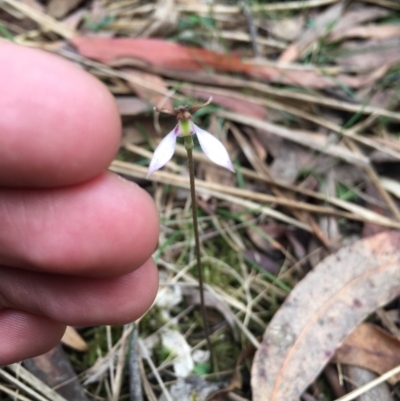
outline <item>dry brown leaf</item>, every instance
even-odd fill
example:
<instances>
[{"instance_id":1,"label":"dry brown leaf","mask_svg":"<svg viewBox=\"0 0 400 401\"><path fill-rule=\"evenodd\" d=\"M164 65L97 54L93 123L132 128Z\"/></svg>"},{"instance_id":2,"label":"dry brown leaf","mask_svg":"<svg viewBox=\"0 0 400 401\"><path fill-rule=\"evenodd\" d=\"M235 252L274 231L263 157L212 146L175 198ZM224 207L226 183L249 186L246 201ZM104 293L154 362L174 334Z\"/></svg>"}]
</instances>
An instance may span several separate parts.
<instances>
[{"instance_id":1,"label":"dry brown leaf","mask_svg":"<svg viewBox=\"0 0 400 401\"><path fill-rule=\"evenodd\" d=\"M56 388L56 391L67 400L82 401L88 401L84 390L72 366L62 348L60 344L48 352L35 358L28 359L24 361L25 368L28 370L51 388Z\"/></svg>"},{"instance_id":2,"label":"dry brown leaf","mask_svg":"<svg viewBox=\"0 0 400 401\"><path fill-rule=\"evenodd\" d=\"M69 42L78 49L79 53L87 57L112 65L120 59L125 60L126 65L130 65L129 60L135 60L139 61L141 65L159 67L163 69L195 71L201 71L207 68L212 68L218 71L240 73L249 71L252 67L245 64L238 55L230 54L223 54L204 49L185 46L159 39L139 38L114 38L92 37L76 36Z\"/></svg>"},{"instance_id":3,"label":"dry brown leaf","mask_svg":"<svg viewBox=\"0 0 400 401\"><path fill-rule=\"evenodd\" d=\"M77 30L87 14L87 10L83 9L85 8L80 8L71 13L65 18L61 22L70 29L73 30Z\"/></svg>"},{"instance_id":4,"label":"dry brown leaf","mask_svg":"<svg viewBox=\"0 0 400 401\"><path fill-rule=\"evenodd\" d=\"M44 12L44 6L37 0L22 0L21 2L37 10L37 11Z\"/></svg>"},{"instance_id":5,"label":"dry brown leaf","mask_svg":"<svg viewBox=\"0 0 400 401\"><path fill-rule=\"evenodd\" d=\"M388 311L382 308L379 308L376 312L376 316L380 321L383 328L388 330L389 333L398 340L400 341L400 330L396 324L395 320L391 314L394 310L396 313L396 309L391 309L393 310Z\"/></svg>"},{"instance_id":6,"label":"dry brown leaf","mask_svg":"<svg viewBox=\"0 0 400 401\"><path fill-rule=\"evenodd\" d=\"M285 247L282 247L281 243L285 236L286 232L286 226L272 222L266 224L260 225L255 228L251 226L247 228L247 234L254 244L261 250L265 252L270 254L280 250ZM250 218L250 215L246 218ZM245 218L246 216L242 216Z\"/></svg>"},{"instance_id":7,"label":"dry brown leaf","mask_svg":"<svg viewBox=\"0 0 400 401\"><path fill-rule=\"evenodd\" d=\"M116 101L119 113L122 116L134 116L145 113L147 111L149 111L149 107L146 102L136 97L130 96L116 96Z\"/></svg>"},{"instance_id":8,"label":"dry brown leaf","mask_svg":"<svg viewBox=\"0 0 400 401\"><path fill-rule=\"evenodd\" d=\"M335 358L335 362L363 367L376 373L381 375L394 368L400 364L400 341L375 325L365 323L358 326L350 335L340 347L336 353ZM392 385L400 380L400 373L388 380Z\"/></svg>"},{"instance_id":9,"label":"dry brown leaf","mask_svg":"<svg viewBox=\"0 0 400 401\"><path fill-rule=\"evenodd\" d=\"M339 376L337 367L333 364L329 364L324 370L324 376L336 398L344 396L347 392L343 384L344 384L342 378Z\"/></svg>"},{"instance_id":10,"label":"dry brown leaf","mask_svg":"<svg viewBox=\"0 0 400 401\"><path fill-rule=\"evenodd\" d=\"M201 76L201 72L206 70L210 71L243 74L256 78L273 82L312 88L337 87L339 82L350 87L359 87L369 84L377 79L376 75L372 76L368 75L353 76L341 74L333 76L325 75L319 70L304 70L292 69L280 66L253 65L244 61L236 54L225 54L203 49L189 47L158 39L131 38L84 37L76 35L69 40L82 56L94 59L115 67L130 66L145 68L148 70L192 82L201 79L208 84L215 81L215 75L211 73ZM226 78L218 77L219 83ZM65 33L64 35L69 37L74 35Z\"/></svg>"},{"instance_id":11,"label":"dry brown leaf","mask_svg":"<svg viewBox=\"0 0 400 401\"><path fill-rule=\"evenodd\" d=\"M212 90L199 90L193 89L187 88L189 89L181 89L180 91L185 94L189 96L205 100L206 101L212 96L214 104L217 104L226 108L232 111L236 111L248 116L257 118L264 119L267 115L265 107L254 102L247 100L245 96L242 96L240 92L235 93L236 96L232 96L216 93Z\"/></svg>"},{"instance_id":12,"label":"dry brown leaf","mask_svg":"<svg viewBox=\"0 0 400 401\"><path fill-rule=\"evenodd\" d=\"M168 110L173 110L173 105L171 99L160 94L163 93L167 93L168 89L166 84L162 77L147 72L136 70L127 70L125 71L130 77L135 78L131 81L126 82L135 92L141 99L155 107L161 107ZM147 87L134 83L138 81L145 82ZM148 88L149 86L154 88L154 91Z\"/></svg>"},{"instance_id":13,"label":"dry brown leaf","mask_svg":"<svg viewBox=\"0 0 400 401\"><path fill-rule=\"evenodd\" d=\"M358 101L377 107L381 107L394 110L400 103L400 99L398 93L395 86L390 87L382 89L376 91L376 85L371 85L373 86L363 88L357 92L357 97ZM379 142L380 138L376 138L376 142Z\"/></svg>"},{"instance_id":14,"label":"dry brown leaf","mask_svg":"<svg viewBox=\"0 0 400 401\"><path fill-rule=\"evenodd\" d=\"M340 50L344 55L341 57L336 58L336 63L342 67L356 71L363 71L375 69L387 65L391 66L400 61L400 53L398 50L400 47L400 38L396 37L382 40L371 40L361 43L358 41L348 41L342 46Z\"/></svg>"},{"instance_id":15,"label":"dry brown leaf","mask_svg":"<svg viewBox=\"0 0 400 401\"><path fill-rule=\"evenodd\" d=\"M328 38L329 41L335 41L342 37L343 32L346 32L347 29L351 29L360 25L364 23L370 22L387 16L391 13L387 9L379 7L364 6L360 4L357 3L350 5L350 6L338 22L334 27Z\"/></svg>"},{"instance_id":16,"label":"dry brown leaf","mask_svg":"<svg viewBox=\"0 0 400 401\"><path fill-rule=\"evenodd\" d=\"M256 130L253 129L249 127L244 127L243 130L247 135L248 136L252 146L254 152L257 156L259 160L264 161L267 159L268 151L267 153L267 148L263 146L262 142L260 140L257 136Z\"/></svg>"},{"instance_id":17,"label":"dry brown leaf","mask_svg":"<svg viewBox=\"0 0 400 401\"><path fill-rule=\"evenodd\" d=\"M340 344L368 314L395 298L400 292L400 232L389 231L356 242L350 246L342 249L324 260L295 287L271 321L264 335L263 341L256 354L252 370L253 401L278 401L297 400L332 357Z\"/></svg>"},{"instance_id":18,"label":"dry brown leaf","mask_svg":"<svg viewBox=\"0 0 400 401\"><path fill-rule=\"evenodd\" d=\"M400 26L396 25L377 25L371 24L367 26L361 26L351 27L345 31L339 32L334 36L335 40L346 38L362 38L381 39L385 39L397 36L400 36Z\"/></svg>"},{"instance_id":19,"label":"dry brown leaf","mask_svg":"<svg viewBox=\"0 0 400 401\"><path fill-rule=\"evenodd\" d=\"M265 131L298 144L332 156L341 158L346 161L354 164L364 166L369 164L368 159L362 155L354 153L343 146L344 145L332 143L332 140L325 135L303 130L299 130L269 123L269 122L245 116L241 114L224 111L220 110L217 115L239 123L248 125L259 130L261 135Z\"/></svg>"},{"instance_id":20,"label":"dry brown leaf","mask_svg":"<svg viewBox=\"0 0 400 401\"><path fill-rule=\"evenodd\" d=\"M308 29L299 37L297 41L286 49L280 56L279 61L289 63L294 61L300 57L303 53L313 42L326 35L332 28L332 24L336 24L339 20L344 10L345 6L344 2L337 3L328 8L314 19L314 26Z\"/></svg>"},{"instance_id":21,"label":"dry brown leaf","mask_svg":"<svg viewBox=\"0 0 400 401\"><path fill-rule=\"evenodd\" d=\"M67 14L78 6L84 0L51 0L48 5L47 10L48 14L53 17L56 18L62 18L67 15Z\"/></svg>"},{"instance_id":22,"label":"dry brown leaf","mask_svg":"<svg viewBox=\"0 0 400 401\"><path fill-rule=\"evenodd\" d=\"M278 38L283 40L290 41L294 40L300 36L305 20L305 16L300 14L299 16L294 16L290 18L285 18L278 20L270 20L266 21L268 31L274 36Z\"/></svg>"},{"instance_id":23,"label":"dry brown leaf","mask_svg":"<svg viewBox=\"0 0 400 401\"><path fill-rule=\"evenodd\" d=\"M381 201L381 204L372 204L374 203L369 204L368 210L370 210L384 216L389 216L390 214L389 210L386 208L381 196L378 190L372 182L368 181L366 183L365 194L372 199L376 200ZM378 234L385 230L380 226L370 221L363 224L362 231L362 236L366 237Z\"/></svg>"},{"instance_id":24,"label":"dry brown leaf","mask_svg":"<svg viewBox=\"0 0 400 401\"><path fill-rule=\"evenodd\" d=\"M246 250L244 254L251 261L257 264L265 270L272 274L276 275L279 271L281 263L277 263L279 262L277 260L273 260L271 257L264 253L250 250Z\"/></svg>"},{"instance_id":25,"label":"dry brown leaf","mask_svg":"<svg viewBox=\"0 0 400 401\"><path fill-rule=\"evenodd\" d=\"M286 49L280 57L280 61L291 62L299 58L310 45L317 40L329 34L328 40L335 41L342 39L347 31L352 29L362 28L359 24L378 19L388 14L388 10L377 7L364 7L357 4L345 12L345 2L338 2L340 3L332 6L315 18L314 26L305 31L299 36L297 41Z\"/></svg>"},{"instance_id":26,"label":"dry brown leaf","mask_svg":"<svg viewBox=\"0 0 400 401\"><path fill-rule=\"evenodd\" d=\"M315 157L314 153L297 144L293 143L289 141L283 140L278 152L275 155L274 159L271 164L269 170L272 176L275 180L283 182L287 184L293 184L296 180L303 168L308 167ZM266 132L265 134L270 134Z\"/></svg>"},{"instance_id":27,"label":"dry brown leaf","mask_svg":"<svg viewBox=\"0 0 400 401\"><path fill-rule=\"evenodd\" d=\"M88 344L86 342L76 330L76 329L70 326L67 326L66 330L61 340L62 343L67 346L76 350L80 351L85 352L89 350Z\"/></svg>"},{"instance_id":28,"label":"dry brown leaf","mask_svg":"<svg viewBox=\"0 0 400 401\"><path fill-rule=\"evenodd\" d=\"M141 37L145 37L161 35L165 36L175 30L177 26L178 18L178 12L176 8L174 0L158 0L156 5L155 5L153 14L140 34Z\"/></svg>"},{"instance_id":29,"label":"dry brown leaf","mask_svg":"<svg viewBox=\"0 0 400 401\"><path fill-rule=\"evenodd\" d=\"M379 143L392 148L396 149L396 151L400 151L400 143L399 141L389 137L377 137L376 140Z\"/></svg>"}]
</instances>

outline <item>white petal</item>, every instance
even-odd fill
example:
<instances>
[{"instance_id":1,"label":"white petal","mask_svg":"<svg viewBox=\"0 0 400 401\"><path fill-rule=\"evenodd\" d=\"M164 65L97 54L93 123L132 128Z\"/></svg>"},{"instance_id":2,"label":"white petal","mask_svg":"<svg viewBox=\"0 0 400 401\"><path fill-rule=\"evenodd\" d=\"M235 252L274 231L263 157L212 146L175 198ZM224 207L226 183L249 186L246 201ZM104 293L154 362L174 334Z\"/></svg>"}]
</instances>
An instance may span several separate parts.
<instances>
[{"instance_id":1,"label":"white petal","mask_svg":"<svg viewBox=\"0 0 400 401\"><path fill-rule=\"evenodd\" d=\"M176 141L176 126L168 135L164 137L155 150L152 157L149 167L148 171L147 178L155 171L163 167L172 157L175 149Z\"/></svg>"},{"instance_id":2,"label":"white petal","mask_svg":"<svg viewBox=\"0 0 400 401\"><path fill-rule=\"evenodd\" d=\"M227 151L223 144L215 137L213 135L193 124L193 127L197 135L198 140L203 151L207 155L210 160L219 165L228 169L233 172L235 171Z\"/></svg>"}]
</instances>

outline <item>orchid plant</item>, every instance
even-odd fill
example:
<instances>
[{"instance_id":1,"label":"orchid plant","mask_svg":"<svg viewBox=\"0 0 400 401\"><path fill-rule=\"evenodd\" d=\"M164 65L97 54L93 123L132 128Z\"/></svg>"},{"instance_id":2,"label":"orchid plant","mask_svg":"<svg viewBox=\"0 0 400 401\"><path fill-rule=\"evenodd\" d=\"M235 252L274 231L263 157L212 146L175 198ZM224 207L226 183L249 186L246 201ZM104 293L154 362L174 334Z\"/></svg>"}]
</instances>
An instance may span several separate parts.
<instances>
[{"instance_id":1,"label":"orchid plant","mask_svg":"<svg viewBox=\"0 0 400 401\"><path fill-rule=\"evenodd\" d=\"M155 108L155 111L176 116L178 123L175 127L160 143L155 150L150 163L147 178L155 171L163 167L172 157L175 149L177 137L183 137L188 158L188 162L192 205L192 210L193 226L195 242L195 249L199 279L200 305L206 340L210 352L212 366L214 361L208 326L204 298L203 270L201 265L200 242L198 229L197 212L197 206L195 188L193 155L192 151L194 146L192 136L196 135L203 151L211 161L234 172L234 168L227 151L223 144L211 134L194 124L192 120L192 114L211 103L212 97L205 104L196 106L189 109L188 106L181 106L172 111Z\"/></svg>"},{"instance_id":2,"label":"orchid plant","mask_svg":"<svg viewBox=\"0 0 400 401\"><path fill-rule=\"evenodd\" d=\"M188 106L181 106L172 111L155 108L155 111L176 116L178 123L172 131L166 135L154 151L148 171L147 178L155 171L163 167L172 157L175 150L176 142L177 137L185 137L185 147L187 142L186 138L196 135L200 145L203 151L211 161L234 172L233 166L227 151L223 144L211 134L194 124L192 120L192 114L211 103L212 99L211 97L205 104L192 107L188 111Z\"/></svg>"}]
</instances>

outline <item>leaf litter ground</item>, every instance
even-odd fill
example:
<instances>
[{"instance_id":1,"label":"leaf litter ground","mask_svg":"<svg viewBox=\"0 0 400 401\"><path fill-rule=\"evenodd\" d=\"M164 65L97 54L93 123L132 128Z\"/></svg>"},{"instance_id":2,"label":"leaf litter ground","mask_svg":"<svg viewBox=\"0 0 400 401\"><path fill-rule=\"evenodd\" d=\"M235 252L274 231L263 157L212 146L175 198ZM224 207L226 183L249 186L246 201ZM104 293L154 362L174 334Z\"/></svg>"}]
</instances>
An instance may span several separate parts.
<instances>
[{"instance_id":1,"label":"leaf litter ground","mask_svg":"<svg viewBox=\"0 0 400 401\"><path fill-rule=\"evenodd\" d=\"M86 400L91 399L173 400L177 399L252 400L336 400L356 388L399 365L399 243L400 153L399 136L400 118L400 6L397 0L362 0L350 2L331 0L282 1L199 2L192 0L127 1L4 0L0 5L0 35L21 44L46 49L76 63L104 82L115 96L123 123L124 135L119 155L110 168L147 189L156 201L161 217L159 248L153 255L160 269L160 291L154 307L138 322L124 327L70 328L61 345L44 356L0 369L0 399ZM207 100L212 95L214 104L198 114L198 122L225 143L238 171L234 176L210 164L202 152L195 150L200 229L207 290L206 301L217 365L211 373L200 316L184 147L178 144L175 158L162 170L145 179L153 148L175 123L171 118L153 119L152 106L170 109L177 105ZM372 389L382 401L399 399L395 375Z\"/></svg>"}]
</instances>

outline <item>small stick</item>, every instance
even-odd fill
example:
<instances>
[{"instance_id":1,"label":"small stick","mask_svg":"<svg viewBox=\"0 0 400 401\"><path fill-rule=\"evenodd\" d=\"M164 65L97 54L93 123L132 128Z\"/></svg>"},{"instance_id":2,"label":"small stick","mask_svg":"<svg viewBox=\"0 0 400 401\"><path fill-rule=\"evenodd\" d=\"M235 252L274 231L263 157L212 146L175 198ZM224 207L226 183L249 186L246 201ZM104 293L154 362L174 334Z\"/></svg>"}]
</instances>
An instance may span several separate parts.
<instances>
[{"instance_id":1,"label":"small stick","mask_svg":"<svg viewBox=\"0 0 400 401\"><path fill-rule=\"evenodd\" d=\"M131 347L129 355L129 375L130 401L143 401L143 395L141 382L140 367L140 356L138 344L139 337L139 333L138 324L134 322L134 328L131 337Z\"/></svg>"},{"instance_id":2,"label":"small stick","mask_svg":"<svg viewBox=\"0 0 400 401\"><path fill-rule=\"evenodd\" d=\"M171 396L163 381L146 348L141 339L139 337L138 342L138 344L141 355L141 357L145 359L147 362L151 370L167 401L174 401Z\"/></svg>"},{"instance_id":3,"label":"small stick","mask_svg":"<svg viewBox=\"0 0 400 401\"><path fill-rule=\"evenodd\" d=\"M252 13L249 6L247 2L247 0L242 0L241 2L241 6L243 10L248 26L251 38L252 45L254 54L256 58L260 57L260 53L259 48L257 41L257 30L254 24L253 19Z\"/></svg>"}]
</instances>

